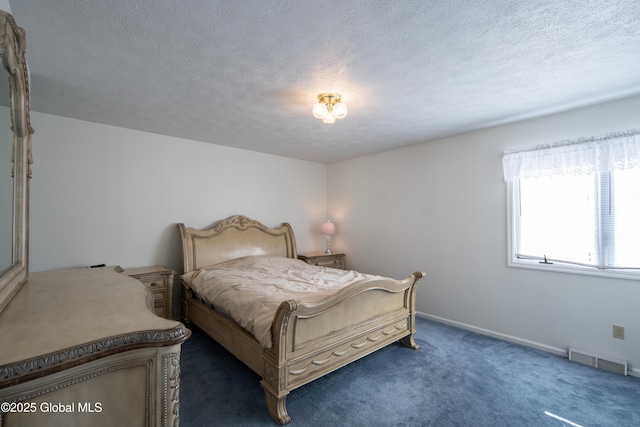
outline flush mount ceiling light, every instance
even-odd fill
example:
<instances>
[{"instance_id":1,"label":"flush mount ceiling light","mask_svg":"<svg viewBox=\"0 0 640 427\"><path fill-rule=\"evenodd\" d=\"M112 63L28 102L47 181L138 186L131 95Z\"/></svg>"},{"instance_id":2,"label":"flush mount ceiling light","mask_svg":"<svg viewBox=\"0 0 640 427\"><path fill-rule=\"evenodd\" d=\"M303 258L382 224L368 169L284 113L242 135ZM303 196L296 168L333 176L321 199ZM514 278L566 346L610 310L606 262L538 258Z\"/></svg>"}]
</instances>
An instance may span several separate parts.
<instances>
[{"instance_id":1,"label":"flush mount ceiling light","mask_svg":"<svg viewBox=\"0 0 640 427\"><path fill-rule=\"evenodd\" d=\"M346 105L341 102L341 95L333 93L323 93L318 96L318 103L313 106L313 116L320 119L325 123L332 124L338 119L342 119L346 116L348 111Z\"/></svg>"}]
</instances>

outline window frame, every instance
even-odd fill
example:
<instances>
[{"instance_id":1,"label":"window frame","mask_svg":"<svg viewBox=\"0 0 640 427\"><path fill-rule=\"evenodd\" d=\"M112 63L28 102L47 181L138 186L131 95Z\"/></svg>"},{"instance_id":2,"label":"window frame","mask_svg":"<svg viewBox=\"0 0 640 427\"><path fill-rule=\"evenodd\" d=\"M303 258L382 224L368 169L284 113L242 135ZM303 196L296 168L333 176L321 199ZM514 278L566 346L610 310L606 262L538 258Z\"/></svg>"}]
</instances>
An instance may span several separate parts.
<instances>
[{"instance_id":1,"label":"window frame","mask_svg":"<svg viewBox=\"0 0 640 427\"><path fill-rule=\"evenodd\" d=\"M517 222L519 217L516 212L519 208L519 193L516 192L516 186L519 182L519 177L506 181L507 217L507 267L564 273L633 280L640 280L640 269L614 269L612 268L604 269L596 267L555 261L552 264L542 263L537 259L519 258L516 255ZM599 180L600 185L603 185L603 180Z\"/></svg>"}]
</instances>

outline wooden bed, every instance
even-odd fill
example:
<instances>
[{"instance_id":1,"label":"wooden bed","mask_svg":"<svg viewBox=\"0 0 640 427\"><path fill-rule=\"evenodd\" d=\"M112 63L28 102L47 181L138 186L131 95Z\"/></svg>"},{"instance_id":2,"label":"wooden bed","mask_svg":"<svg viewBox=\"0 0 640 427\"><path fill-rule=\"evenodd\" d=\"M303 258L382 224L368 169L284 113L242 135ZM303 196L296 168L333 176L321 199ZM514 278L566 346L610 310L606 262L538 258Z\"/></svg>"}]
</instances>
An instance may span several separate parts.
<instances>
[{"instance_id":1,"label":"wooden bed","mask_svg":"<svg viewBox=\"0 0 640 427\"><path fill-rule=\"evenodd\" d=\"M403 280L383 278L368 279L352 284L318 304L306 305L294 300L282 301L276 313L271 327L272 347L264 349L251 334L231 320L198 300L184 282L182 303L183 322L195 324L243 362L260 376L265 395L267 408L272 417L281 425L288 423L291 419L286 410L286 398L289 392L303 385L396 341L414 349L419 348L412 337L415 332L415 298L417 281L424 276L424 272L415 272ZM289 223L273 229L244 216L233 216L206 230L197 230L178 223L182 246L182 260L183 274L220 262L251 255L264 255L297 258L295 237Z\"/></svg>"}]
</instances>

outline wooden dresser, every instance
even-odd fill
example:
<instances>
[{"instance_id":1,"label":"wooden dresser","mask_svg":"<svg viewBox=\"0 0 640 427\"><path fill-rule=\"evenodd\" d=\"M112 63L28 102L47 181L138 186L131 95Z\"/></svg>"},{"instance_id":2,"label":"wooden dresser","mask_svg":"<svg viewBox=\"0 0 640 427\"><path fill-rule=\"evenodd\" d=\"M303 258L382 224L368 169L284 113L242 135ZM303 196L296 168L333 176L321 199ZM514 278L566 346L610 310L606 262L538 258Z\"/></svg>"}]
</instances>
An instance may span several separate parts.
<instances>
[{"instance_id":1,"label":"wooden dresser","mask_svg":"<svg viewBox=\"0 0 640 427\"><path fill-rule=\"evenodd\" d=\"M5 402L0 415L0 426L177 426L179 412L179 380L181 344L191 333L182 323L158 317L153 311L153 292L135 279L122 274L113 268L63 270L31 274L28 281L0 313L0 403Z\"/></svg>"}]
</instances>

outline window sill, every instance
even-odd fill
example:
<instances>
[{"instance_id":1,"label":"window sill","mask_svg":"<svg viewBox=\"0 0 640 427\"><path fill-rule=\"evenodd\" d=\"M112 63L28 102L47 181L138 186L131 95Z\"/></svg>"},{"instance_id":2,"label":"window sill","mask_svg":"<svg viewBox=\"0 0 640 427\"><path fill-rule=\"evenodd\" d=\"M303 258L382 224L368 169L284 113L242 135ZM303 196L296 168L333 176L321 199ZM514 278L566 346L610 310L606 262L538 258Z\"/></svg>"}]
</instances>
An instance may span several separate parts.
<instances>
[{"instance_id":1,"label":"window sill","mask_svg":"<svg viewBox=\"0 0 640 427\"><path fill-rule=\"evenodd\" d=\"M555 262L551 264L543 264L536 260L516 259L510 259L508 263L508 267L529 269L562 273L577 274L595 276L609 278L613 278L640 281L640 270L625 270L603 269L574 265L565 263Z\"/></svg>"}]
</instances>

